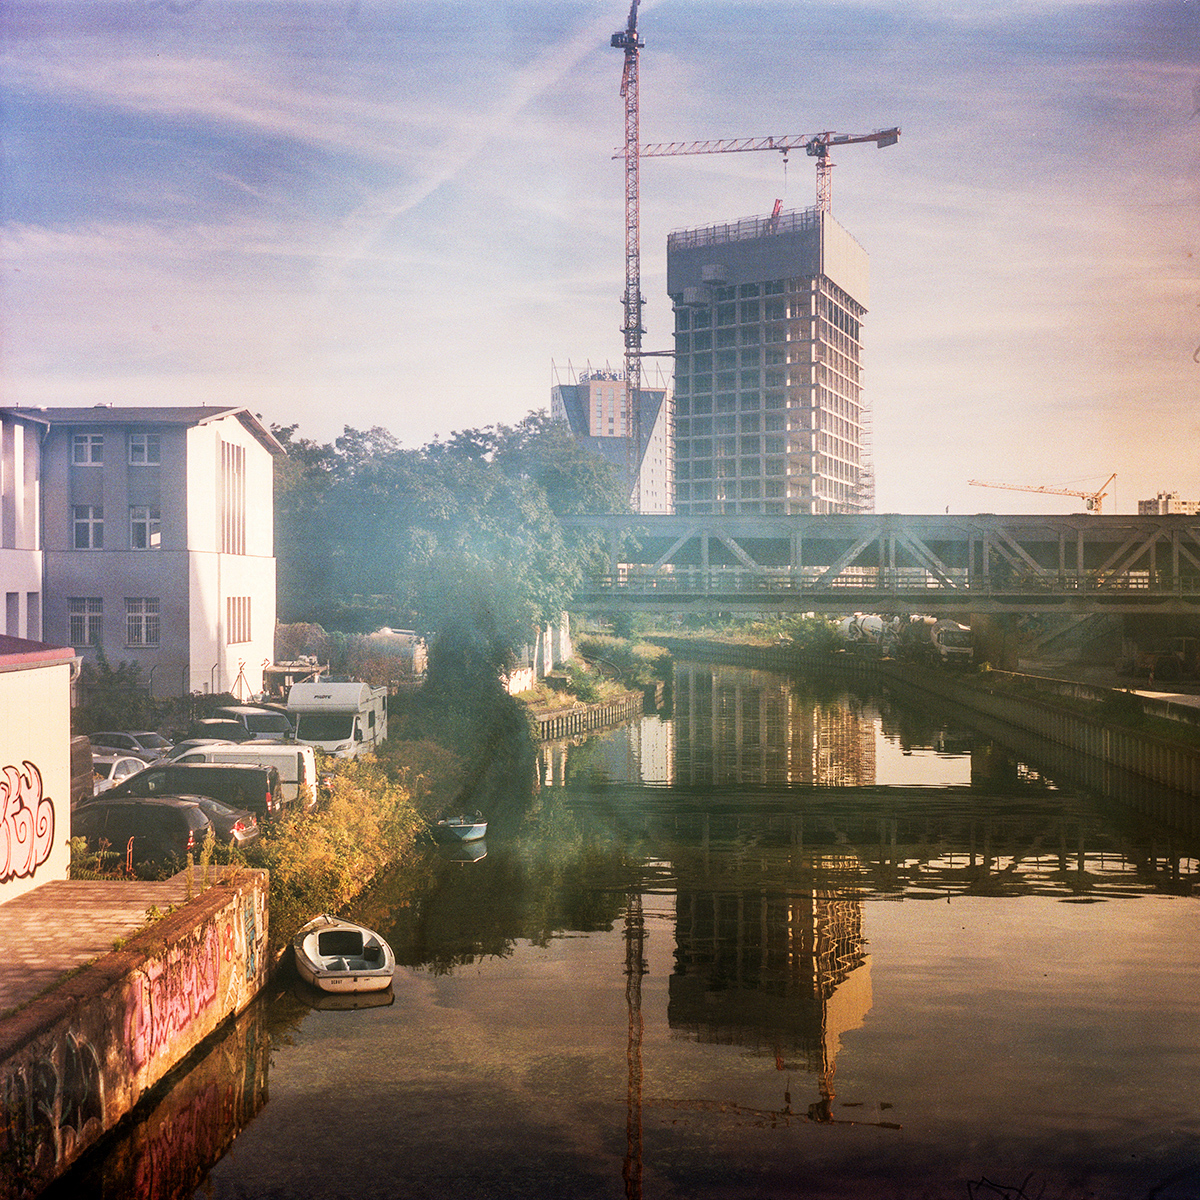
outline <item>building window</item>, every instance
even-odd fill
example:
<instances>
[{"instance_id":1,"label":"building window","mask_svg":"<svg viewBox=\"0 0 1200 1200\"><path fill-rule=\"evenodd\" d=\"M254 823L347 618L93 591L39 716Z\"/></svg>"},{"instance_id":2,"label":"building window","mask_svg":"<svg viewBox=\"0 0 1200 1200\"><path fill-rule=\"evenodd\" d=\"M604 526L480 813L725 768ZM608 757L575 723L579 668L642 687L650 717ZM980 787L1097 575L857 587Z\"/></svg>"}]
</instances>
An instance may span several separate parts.
<instances>
[{"instance_id":1,"label":"building window","mask_svg":"<svg viewBox=\"0 0 1200 1200\"><path fill-rule=\"evenodd\" d=\"M159 597L127 597L125 601L126 611L126 644L130 647L158 647L160 643L160 630Z\"/></svg>"},{"instance_id":2,"label":"building window","mask_svg":"<svg viewBox=\"0 0 1200 1200\"><path fill-rule=\"evenodd\" d=\"M156 434L143 434L130 434L128 447L129 455L128 461L130 465L160 465L160 437Z\"/></svg>"},{"instance_id":3,"label":"building window","mask_svg":"<svg viewBox=\"0 0 1200 1200\"><path fill-rule=\"evenodd\" d=\"M232 554L245 554L245 513L246 491L245 466L245 449L242 445L221 441L221 552Z\"/></svg>"},{"instance_id":4,"label":"building window","mask_svg":"<svg viewBox=\"0 0 1200 1200\"><path fill-rule=\"evenodd\" d=\"M77 505L73 507L73 545L75 549L103 549L103 506Z\"/></svg>"},{"instance_id":5,"label":"building window","mask_svg":"<svg viewBox=\"0 0 1200 1200\"><path fill-rule=\"evenodd\" d=\"M72 445L72 463L77 464L88 464L97 465L103 463L103 435L95 434L74 434Z\"/></svg>"},{"instance_id":6,"label":"building window","mask_svg":"<svg viewBox=\"0 0 1200 1200\"><path fill-rule=\"evenodd\" d=\"M227 597L227 638L228 644L247 642L251 641L251 600L250 596L234 597Z\"/></svg>"},{"instance_id":7,"label":"building window","mask_svg":"<svg viewBox=\"0 0 1200 1200\"><path fill-rule=\"evenodd\" d=\"M69 631L71 645L75 647L96 646L101 644L103 613L103 599L96 597L70 597L68 601Z\"/></svg>"},{"instance_id":8,"label":"building window","mask_svg":"<svg viewBox=\"0 0 1200 1200\"><path fill-rule=\"evenodd\" d=\"M155 550L161 548L161 532L160 511L159 507L143 506L130 506L130 548L134 550Z\"/></svg>"}]
</instances>

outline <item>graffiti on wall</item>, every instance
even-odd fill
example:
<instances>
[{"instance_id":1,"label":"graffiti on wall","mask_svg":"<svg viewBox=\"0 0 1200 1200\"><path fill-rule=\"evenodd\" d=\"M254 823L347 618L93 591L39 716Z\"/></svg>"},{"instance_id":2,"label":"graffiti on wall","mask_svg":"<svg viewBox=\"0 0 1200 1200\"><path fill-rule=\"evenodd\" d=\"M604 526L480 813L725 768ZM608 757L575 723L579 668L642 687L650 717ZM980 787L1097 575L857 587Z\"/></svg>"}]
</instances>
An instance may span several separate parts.
<instances>
[{"instance_id":1,"label":"graffiti on wall","mask_svg":"<svg viewBox=\"0 0 1200 1200\"><path fill-rule=\"evenodd\" d=\"M59 1047L37 1055L0 1080L0 1100L6 1117L4 1138L0 1143L0 1160L17 1178L32 1179L51 1172L54 1165L73 1156L77 1147L86 1141L85 1129L91 1121L104 1122L103 1080L98 1053L84 1035L68 1032Z\"/></svg>"},{"instance_id":2,"label":"graffiti on wall","mask_svg":"<svg viewBox=\"0 0 1200 1200\"><path fill-rule=\"evenodd\" d=\"M0 885L16 878L32 876L38 868L48 860L53 844L55 825L55 806L51 799L43 795L42 775L34 764L26 761L22 768L9 764L0 773Z\"/></svg>"},{"instance_id":3,"label":"graffiti on wall","mask_svg":"<svg viewBox=\"0 0 1200 1200\"><path fill-rule=\"evenodd\" d=\"M137 984L130 990L125 1021L127 1041L134 1066L140 1068L171 1042L172 1038L186 1030L193 1021L207 1010L217 997L221 958L220 937L214 925L208 925L197 941L173 946L163 956L148 962L137 977Z\"/></svg>"}]
</instances>

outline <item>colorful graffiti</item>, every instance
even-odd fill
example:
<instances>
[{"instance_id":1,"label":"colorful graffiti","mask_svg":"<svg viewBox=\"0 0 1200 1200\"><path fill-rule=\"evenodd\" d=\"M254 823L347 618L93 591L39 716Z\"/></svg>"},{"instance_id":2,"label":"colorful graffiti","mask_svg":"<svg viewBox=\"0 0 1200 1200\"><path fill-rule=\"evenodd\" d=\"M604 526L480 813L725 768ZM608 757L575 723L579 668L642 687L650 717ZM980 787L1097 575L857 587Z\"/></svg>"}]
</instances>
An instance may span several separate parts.
<instances>
[{"instance_id":1,"label":"colorful graffiti","mask_svg":"<svg viewBox=\"0 0 1200 1200\"><path fill-rule=\"evenodd\" d=\"M55 825L55 802L42 794L42 775L34 764L27 761L23 763L24 771L13 765L6 765L0 773L0 885L12 879L31 876L49 858L53 844Z\"/></svg>"},{"instance_id":2,"label":"colorful graffiti","mask_svg":"<svg viewBox=\"0 0 1200 1200\"><path fill-rule=\"evenodd\" d=\"M127 1042L135 1068L140 1068L169 1044L174 1036L182 1032L215 1001L218 990L221 954L220 937L215 926L209 924L195 943L172 946L163 957L148 962L138 976L140 986L135 986L130 994L126 1016Z\"/></svg>"}]
</instances>

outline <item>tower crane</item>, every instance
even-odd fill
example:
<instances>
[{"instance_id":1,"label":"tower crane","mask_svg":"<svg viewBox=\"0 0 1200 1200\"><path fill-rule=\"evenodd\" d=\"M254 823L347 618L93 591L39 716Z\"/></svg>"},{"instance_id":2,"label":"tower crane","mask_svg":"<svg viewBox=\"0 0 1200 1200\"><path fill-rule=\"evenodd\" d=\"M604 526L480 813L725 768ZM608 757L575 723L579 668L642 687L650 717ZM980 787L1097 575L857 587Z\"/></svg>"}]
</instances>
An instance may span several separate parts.
<instances>
[{"instance_id":1,"label":"tower crane","mask_svg":"<svg viewBox=\"0 0 1200 1200\"><path fill-rule=\"evenodd\" d=\"M640 289L639 180L639 108L638 85L639 51L644 45L637 31L637 13L639 0L632 0L625 29L613 33L610 45L625 52L620 94L624 101L625 135L623 152L625 165L625 290L623 300L623 326L626 393L625 433L627 440L627 468L632 506L636 512L640 507L639 485L641 348L643 299Z\"/></svg>"},{"instance_id":2,"label":"tower crane","mask_svg":"<svg viewBox=\"0 0 1200 1200\"><path fill-rule=\"evenodd\" d=\"M893 127L866 134L841 134L829 131L813 134L770 137L663 143L642 146L640 153L642 157L726 153L771 150L784 154L785 160L790 151L803 148L807 155L817 159L817 208L823 212L831 212L831 172L834 164L830 156L830 147L872 142L880 149L896 144L900 135L900 127Z\"/></svg>"},{"instance_id":3,"label":"tower crane","mask_svg":"<svg viewBox=\"0 0 1200 1200\"><path fill-rule=\"evenodd\" d=\"M1098 490L1092 492L1046 486L998 483L973 480L968 480L969 485L996 488L1007 490L1018 490L1039 493L1076 496L1085 500L1087 511L1099 515L1102 511L1102 502L1107 493L1107 487L1117 478L1114 472Z\"/></svg>"}]
</instances>

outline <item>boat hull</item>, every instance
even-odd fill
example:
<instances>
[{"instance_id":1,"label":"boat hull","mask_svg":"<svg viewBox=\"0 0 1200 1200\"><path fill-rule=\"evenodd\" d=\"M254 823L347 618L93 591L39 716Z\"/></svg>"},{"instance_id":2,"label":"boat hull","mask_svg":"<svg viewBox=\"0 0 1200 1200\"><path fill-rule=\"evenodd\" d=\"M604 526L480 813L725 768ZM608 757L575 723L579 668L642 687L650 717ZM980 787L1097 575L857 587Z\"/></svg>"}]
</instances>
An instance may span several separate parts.
<instances>
[{"instance_id":1,"label":"boat hull","mask_svg":"<svg viewBox=\"0 0 1200 1200\"><path fill-rule=\"evenodd\" d=\"M297 934L293 942L294 959L299 977L312 986L329 993L353 993L383 991L392 985L395 966L394 954L384 939L372 931L356 924L322 915L305 925Z\"/></svg>"},{"instance_id":2,"label":"boat hull","mask_svg":"<svg viewBox=\"0 0 1200 1200\"><path fill-rule=\"evenodd\" d=\"M470 842L482 840L486 836L487 828L487 822L458 821L452 820L439 820L434 830L435 837L440 841L452 844L458 842Z\"/></svg>"}]
</instances>

